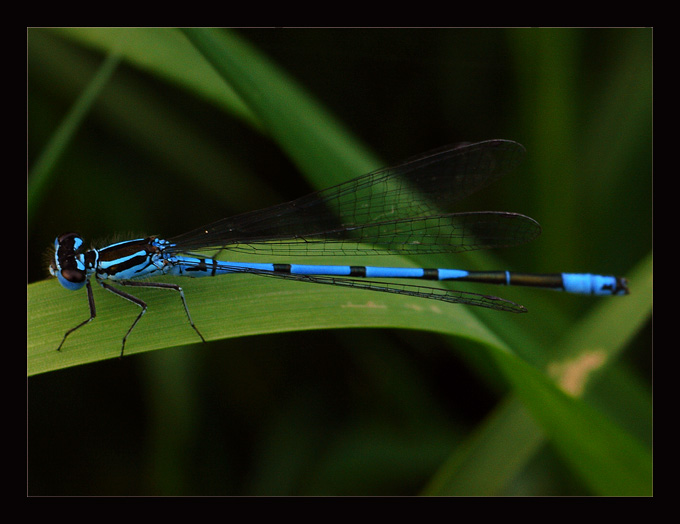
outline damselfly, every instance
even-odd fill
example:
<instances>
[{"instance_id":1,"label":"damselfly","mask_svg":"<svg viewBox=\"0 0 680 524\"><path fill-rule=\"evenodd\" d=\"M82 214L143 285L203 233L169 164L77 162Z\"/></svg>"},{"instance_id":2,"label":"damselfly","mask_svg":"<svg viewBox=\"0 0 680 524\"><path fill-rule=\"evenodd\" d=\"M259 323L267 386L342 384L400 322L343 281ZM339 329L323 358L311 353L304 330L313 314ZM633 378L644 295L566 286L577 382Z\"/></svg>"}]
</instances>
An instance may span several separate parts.
<instances>
[{"instance_id":1,"label":"damselfly","mask_svg":"<svg viewBox=\"0 0 680 524\"><path fill-rule=\"evenodd\" d=\"M366 279L405 279L452 280L507 285L533 286L593 295L622 295L628 293L626 280L618 277L576 273L532 274L504 271L470 271L458 269L297 264L287 262L286 257L385 254L411 255L460 252L517 245L530 241L540 234L540 225L529 217L515 213L491 211L452 213L449 206L494 181L515 167L525 152L522 145L508 140L492 140L479 143L451 146L351 180L280 205L227 218L173 238L152 236L115 243L100 249L84 250L84 240L76 233L62 234L55 239L55 252L49 270L67 290L77 290L86 287L91 317L67 331L57 349L61 349L68 336L95 318L96 311L90 280L92 276L105 289L139 306L141 310L123 337L121 357L128 337L148 308L144 301L110 284L172 290L178 293L191 326L204 342L203 336L193 322L182 288L173 283L150 282L145 279L165 275L200 277L240 273L385 292L514 312L527 312L525 307L502 298L469 292ZM216 259L224 252L273 257L266 262L233 262Z\"/></svg>"}]
</instances>

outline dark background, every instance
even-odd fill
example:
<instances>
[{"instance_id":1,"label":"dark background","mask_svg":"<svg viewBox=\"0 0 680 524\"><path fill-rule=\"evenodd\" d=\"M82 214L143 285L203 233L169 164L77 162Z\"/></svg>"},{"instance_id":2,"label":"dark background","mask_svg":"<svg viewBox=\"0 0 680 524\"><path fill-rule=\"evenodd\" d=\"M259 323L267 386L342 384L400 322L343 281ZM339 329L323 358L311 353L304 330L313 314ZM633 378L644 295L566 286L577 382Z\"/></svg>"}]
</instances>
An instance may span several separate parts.
<instances>
[{"instance_id":1,"label":"dark background","mask_svg":"<svg viewBox=\"0 0 680 524\"><path fill-rule=\"evenodd\" d=\"M162 351L35 376L28 380L28 494L77 494L417 494L454 448L484 419L503 396L504 387L469 363L466 350L450 351L457 342L418 331L347 330L259 336ZM521 142L529 150L522 168L483 193L485 208L522 212L537 219L545 230L539 242L503 256L509 268L527 271L593 271L626 275L652 248L652 31L647 29L473 30L469 29L238 30L239 34L294 77L387 164L451 142L506 138ZM274 143L248 124L164 80L123 62L60 162L56 182L28 225L28 283L46 278L43 254L59 232L77 229L87 238L105 238L113 233L140 232L174 235L222 217L300 196L312 189ZM28 168L102 61L102 54L51 30L29 29L27 43L27 145ZM579 494L585 491L547 448L503 492L509 494ZM648 326L626 352L624 365L649 384L652 330ZM577 317L587 304L569 299L556 299L567 313ZM206 170L214 174L211 184L204 183Z\"/></svg>"}]
</instances>

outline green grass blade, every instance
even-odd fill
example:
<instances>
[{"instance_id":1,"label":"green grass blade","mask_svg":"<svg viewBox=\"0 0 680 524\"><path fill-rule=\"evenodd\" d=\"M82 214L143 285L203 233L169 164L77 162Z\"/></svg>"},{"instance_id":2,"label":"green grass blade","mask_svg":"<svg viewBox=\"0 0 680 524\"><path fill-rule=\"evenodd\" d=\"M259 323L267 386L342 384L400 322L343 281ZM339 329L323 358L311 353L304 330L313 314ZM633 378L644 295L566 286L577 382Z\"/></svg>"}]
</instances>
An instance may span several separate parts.
<instances>
[{"instance_id":1,"label":"green grass blade","mask_svg":"<svg viewBox=\"0 0 680 524\"><path fill-rule=\"evenodd\" d=\"M500 345L500 341L464 308L410 297L285 281L248 275L236 275L232 277L193 279L167 279L182 284L194 322L208 341L258 334L316 329L359 327L386 327L429 330L458 336L469 337L482 343ZM28 375L119 356L122 338L139 311L137 307L92 284L98 313L97 319L70 335L61 353L56 350L65 331L88 318L89 314L85 292L67 292L55 280L48 280L29 285L27 296L27 321ZM149 309L128 340L126 354L199 342L198 335L189 327L178 293L136 288L134 294L149 304Z\"/></svg>"},{"instance_id":2,"label":"green grass blade","mask_svg":"<svg viewBox=\"0 0 680 524\"><path fill-rule=\"evenodd\" d=\"M231 32L208 29L185 29L184 33L215 69L243 100L263 124L269 134L298 166L299 170L310 178L320 188L337 183L381 166L377 159L340 124L325 108L283 71L239 37Z\"/></svg>"},{"instance_id":3,"label":"green grass blade","mask_svg":"<svg viewBox=\"0 0 680 524\"><path fill-rule=\"evenodd\" d=\"M653 309L653 253L649 253L629 275L629 286L631 293L622 299L603 302L572 329L568 333L561 342L560 347L555 350L557 355L565 355L569 360L595 354L597 361L602 363L595 370L603 369L607 363L616 358L649 318ZM592 378L589 373L578 387L564 384L564 388L579 395ZM602 329L602 325L609 327L606 331Z\"/></svg>"},{"instance_id":4,"label":"green grass blade","mask_svg":"<svg viewBox=\"0 0 680 524\"><path fill-rule=\"evenodd\" d=\"M613 424L601 414L590 410L587 404L565 394L561 396L531 395L524 399L533 415L538 419L565 461L595 493L602 495L651 495L653 488L652 454L632 436ZM562 390L578 396L587 391L589 385L610 367L620 353L638 332L651 315L653 306L653 257L651 253L630 275L631 294L622 301L605 301L570 331L556 352L561 355L572 355L567 359L553 364L548 371L560 383ZM604 337L603 325L612 327Z\"/></svg>"},{"instance_id":5,"label":"green grass blade","mask_svg":"<svg viewBox=\"0 0 680 524\"><path fill-rule=\"evenodd\" d=\"M652 455L632 434L649 445L649 426L637 434L616 411L635 403L636 388L614 386L631 382L618 358L652 312L652 256L633 273L615 269L631 279L631 297L605 299L569 297L533 290L503 289L501 293L530 307L530 315L517 316L405 297L240 275L213 279L168 279L183 286L194 320L208 340L290 331L358 327L391 327L430 331L474 341L481 376L494 363L514 392L458 446L464 427L442 426L441 448L432 445L427 429L411 440L430 452L413 454L426 468L423 479L450 445L457 447L429 484L426 494L508 494L534 455L547 444L556 450L567 469L593 494L652 494ZM634 249L609 251L607 242L625 245L615 236L577 234L591 224L590 209L618 222L598 231L625 231L636 246L649 232L627 228L645 221L620 222L611 205L614 200L622 207L632 205L623 195L639 195L639 187L624 192L611 165L628 165L626 153L640 143L639 125L649 123L651 97L640 97L637 89L625 90L626 96L617 98L604 89L605 115L590 110L585 120L570 112L584 102L574 94L575 82L559 76L577 64L580 43L546 35L537 47L529 39L521 54L517 87L528 103L522 112L533 133L494 123L529 146L528 166L536 165L537 184L511 186L527 192L526 199L506 195L503 203L528 203L535 187L544 211L528 210L546 226L543 242L554 244L535 257L537 243L522 248L523 265L546 259L537 265L546 270L585 270L605 267L614 259L626 269ZM149 83L152 95L164 81L210 102L271 137L316 187L325 187L383 165L296 81L239 37L247 31L151 29L44 29L108 54L116 31L120 31L129 43L122 55L127 63L155 76ZM27 373L33 375L82 363L118 357L122 337L139 311L137 307L94 286L98 317L70 337L61 353L55 351L65 331L88 317L86 292L67 292L52 279L27 286ZM127 354L199 342L190 327L176 293L144 289L134 291L150 308L128 340ZM357 478L365 477L363 453L379 453L388 448L392 425L377 433L371 425L350 451L337 455L337 472L355 461ZM135 108L123 107L133 120L142 120L139 130L121 124L120 131L138 146L141 136L165 127L164 111L141 115ZM273 482L280 480L280 464L288 464L292 451L301 448L296 429L289 449L281 449L279 462L263 458ZM205 184L213 193L216 179L234 193L230 170L220 165L206 175ZM541 94L527 88L538 77L530 59L537 48L558 53L542 58ZM497 268L475 252L474 258L460 257L455 266ZM92 176L92 186L116 192L116 180ZM613 115L628 115L620 100L636 102L634 117L617 122ZM140 211L134 200L118 205L124 219ZM130 221L135 227L160 214L148 209ZM395 472L374 463L366 467L381 472L390 486ZM621 77L627 79L638 68L621 59ZM585 185L570 176L586 168L599 176L588 176ZM612 122L624 139L614 133L613 148L603 142ZM385 462L404 460L404 450L396 445ZM213 163L200 149L185 162ZM593 384L610 386L611 396L602 399ZM651 418L651 401L639 403L641 416ZM554 84L569 89L553 104ZM567 192L554 192L556 178L571 187ZM574 165L573 151L592 152ZM301 428L282 415L281 428ZM119 229L118 217L99 230ZM645 52L636 61L649 68L649 54ZM163 410L168 396L163 389L157 392ZM193 142L177 139L186 150L193 151ZM593 243L609 258L597 259ZM578 318L581 307L598 306ZM385 264L388 259L381 257L365 263ZM407 260L392 258L389 264L409 264ZM337 478L334 467L328 467L328 479ZM430 124L408 121L409 129ZM445 92L459 97L458 85ZM541 109L555 107L559 118ZM646 174L645 166L628 169ZM163 356L187 354L168 351ZM403 383L393 386L403 393ZM610 383L614 373L620 382ZM169 154L166 163L176 163Z\"/></svg>"},{"instance_id":6,"label":"green grass blade","mask_svg":"<svg viewBox=\"0 0 680 524\"><path fill-rule=\"evenodd\" d=\"M495 496L503 494L512 480L544 442L543 434L522 403L515 397L510 397L500 404L452 454L430 481L421 494L432 496Z\"/></svg>"},{"instance_id":7,"label":"green grass blade","mask_svg":"<svg viewBox=\"0 0 680 524\"><path fill-rule=\"evenodd\" d=\"M652 493L652 457L643 445L585 402L567 395L544 375L505 352L493 351L522 400L521 404L514 398L502 404L450 457L423 492L428 495L501 495L525 464L548 439L554 443L564 460L594 493L602 495L647 495ZM565 338L557 355L572 355L563 361L555 360L548 368L549 372L564 390L578 396L583 395L589 385L612 366L612 361L635 335L651 313L653 292L653 263L651 255L630 275L632 294L624 299L604 302L574 327ZM603 330L609 335L603 336L602 325L616 325L616 330Z\"/></svg>"},{"instance_id":8,"label":"green grass blade","mask_svg":"<svg viewBox=\"0 0 680 524\"><path fill-rule=\"evenodd\" d=\"M211 103L256 128L260 125L257 119L234 91L216 73L179 31L168 28L118 28L112 29L90 28L60 28L53 30L63 37L89 47L106 52L114 46L119 45L122 58L127 62L170 83L178 86Z\"/></svg>"},{"instance_id":9,"label":"green grass blade","mask_svg":"<svg viewBox=\"0 0 680 524\"><path fill-rule=\"evenodd\" d=\"M93 105L102 89L107 83L120 62L120 54L115 49L110 52L89 84L76 101L57 129L28 174L27 197L27 222L30 224L37 208L46 194L56 164Z\"/></svg>"},{"instance_id":10,"label":"green grass blade","mask_svg":"<svg viewBox=\"0 0 680 524\"><path fill-rule=\"evenodd\" d=\"M448 308L389 295L378 297L345 290L247 277L182 281L195 322L209 340L280 331L342 327L400 327L417 329L426 324L427 329L453 334L487 331L463 308ZM228 71L232 80L239 85L238 94L255 105L254 111L305 170L325 179L330 170L339 178L351 168L364 170L374 162L326 112L281 72L233 36L206 30L187 31L222 72ZM121 338L138 312L137 308L99 289L94 290L99 313L97 319L72 335L60 355L55 350L65 330L88 318L87 302L83 292L79 296L62 290L54 280L28 286L28 373L33 374L76 364L117 356ZM139 290L138 296L150 304L150 310L133 332L127 349L129 353L196 342L197 337L187 324L177 296L173 293L150 293L146 290ZM500 343L490 332L481 337L487 343ZM413 316L411 311L421 311L425 318Z\"/></svg>"},{"instance_id":11,"label":"green grass blade","mask_svg":"<svg viewBox=\"0 0 680 524\"><path fill-rule=\"evenodd\" d=\"M634 438L586 403L562 391L544 374L520 360L501 352L494 352L499 364L504 370L518 395L565 461L591 489L595 494L610 496L649 496L653 494L653 463L651 453Z\"/></svg>"}]
</instances>

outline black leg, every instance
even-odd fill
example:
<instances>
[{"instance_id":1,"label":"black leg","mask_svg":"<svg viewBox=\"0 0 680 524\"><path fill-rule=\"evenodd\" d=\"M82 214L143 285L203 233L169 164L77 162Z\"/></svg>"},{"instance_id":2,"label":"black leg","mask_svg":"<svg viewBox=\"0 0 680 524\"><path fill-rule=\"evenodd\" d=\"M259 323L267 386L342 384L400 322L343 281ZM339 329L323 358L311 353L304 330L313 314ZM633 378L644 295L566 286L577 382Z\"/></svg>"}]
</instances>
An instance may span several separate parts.
<instances>
[{"instance_id":1,"label":"black leg","mask_svg":"<svg viewBox=\"0 0 680 524\"><path fill-rule=\"evenodd\" d=\"M89 280L87 280L86 285L88 299L90 312L90 317L65 333L63 338L56 351L60 351L66 339L70 334L86 324L92 321L96 316L96 309L92 291L91 285Z\"/></svg>"},{"instance_id":2,"label":"black leg","mask_svg":"<svg viewBox=\"0 0 680 524\"><path fill-rule=\"evenodd\" d=\"M118 284L129 287L137 287L163 289L169 289L177 291L180 295L181 300L191 326L199 336L203 342L206 342L200 331L196 327L191 317L182 288L175 284L151 282L140 282L125 280L120 280ZM107 290L125 299L130 301L139 306L142 310L132 324L123 338L121 353L121 357L123 356L125 344L127 338L138 322L147 310L147 304L140 299L116 288L100 280L97 280L99 284Z\"/></svg>"}]
</instances>

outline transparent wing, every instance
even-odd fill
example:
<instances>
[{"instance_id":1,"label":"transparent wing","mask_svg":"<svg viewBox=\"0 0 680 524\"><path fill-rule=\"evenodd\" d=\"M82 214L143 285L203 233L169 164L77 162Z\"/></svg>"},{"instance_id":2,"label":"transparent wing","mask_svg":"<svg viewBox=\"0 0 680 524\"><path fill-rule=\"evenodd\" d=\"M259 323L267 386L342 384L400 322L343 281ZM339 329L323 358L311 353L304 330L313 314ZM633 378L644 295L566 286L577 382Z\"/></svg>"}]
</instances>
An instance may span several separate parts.
<instances>
[{"instance_id":1,"label":"transparent wing","mask_svg":"<svg viewBox=\"0 0 680 524\"><path fill-rule=\"evenodd\" d=\"M190 252L210 247L254 254L289 255L335 255L383 253L385 249L405 254L455 252L515 245L530 241L540 233L540 226L532 219L521 214L499 212L451 213L451 205L493 182L515 167L523 157L524 147L514 142L501 139L473 144L450 147L426 154L392 167L379 170L321 191L316 192L286 203L224 219L171 239L176 251Z\"/></svg>"}]
</instances>

